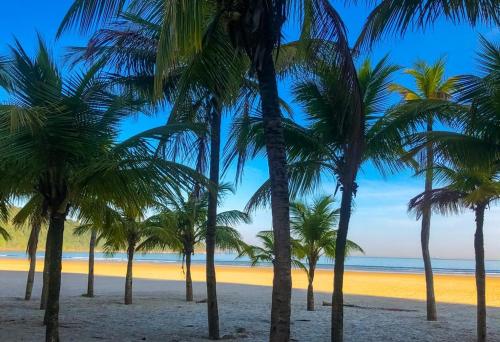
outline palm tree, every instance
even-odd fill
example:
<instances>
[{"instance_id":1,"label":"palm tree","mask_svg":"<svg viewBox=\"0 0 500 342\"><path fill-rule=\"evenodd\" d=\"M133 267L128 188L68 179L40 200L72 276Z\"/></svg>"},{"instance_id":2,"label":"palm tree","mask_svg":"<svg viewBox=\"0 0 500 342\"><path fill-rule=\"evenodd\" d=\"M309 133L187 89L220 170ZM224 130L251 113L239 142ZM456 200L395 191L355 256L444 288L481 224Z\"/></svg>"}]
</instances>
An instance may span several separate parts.
<instances>
[{"instance_id":1,"label":"palm tree","mask_svg":"<svg viewBox=\"0 0 500 342\"><path fill-rule=\"evenodd\" d=\"M249 258L251 263L251 266L255 266L259 264L264 263L272 264L275 259L275 250L274 235L271 230L265 230L257 233L256 237L257 237L260 243L260 246L251 245L245 244L239 253L238 258L245 256ZM292 248L292 255L291 262L292 266L306 270L308 270L299 257L295 252L295 248L299 243L297 240L292 238L291 240Z\"/></svg>"},{"instance_id":2,"label":"palm tree","mask_svg":"<svg viewBox=\"0 0 500 342\"><path fill-rule=\"evenodd\" d=\"M391 109L391 115L400 116L399 121L407 119L407 127L402 127L406 134L411 134L418 130L423 126L427 132L432 132L435 120L440 118L447 119L437 113L431 113L421 118L422 122L415 122L413 114L413 110L407 110L412 107L412 101L424 106L426 101L429 103L436 101L446 101L450 99L452 93L456 87L457 78L453 77L449 78L444 78L445 68L445 60L442 58L437 60L434 64L430 65L423 61L419 61L415 63L414 68L405 70L405 73L412 76L414 79L416 90L414 91L404 86L395 84L391 85L391 90L400 94L404 101L403 105ZM426 286L427 310L427 320L432 321L437 320L437 316L433 280L433 276L429 246L431 218L430 206L422 212L421 235L421 246L425 272ZM428 193L432 190L433 180L432 168L434 162L433 147L429 144L422 158L426 170L425 177L425 192Z\"/></svg>"},{"instance_id":3,"label":"palm tree","mask_svg":"<svg viewBox=\"0 0 500 342\"><path fill-rule=\"evenodd\" d=\"M16 226L21 227L27 222L31 225L31 229L26 249L30 263L27 279L25 294L25 300L30 300L33 288L36 264L36 256L40 232L43 224L45 223L47 214L44 209L43 199L39 196L36 193L21 209L15 216L12 221Z\"/></svg>"},{"instance_id":4,"label":"palm tree","mask_svg":"<svg viewBox=\"0 0 500 342\"><path fill-rule=\"evenodd\" d=\"M261 1L253 2L237 1L223 4L218 0L202 2L179 3L175 2L134 0L130 4L120 0L89 0L76 2L71 6L60 27L58 34L69 28L78 24L84 32L121 14L125 8L137 8L146 13L151 17L161 17L161 31L156 59L155 80L156 93L161 92L166 71L185 57L199 52L211 44L217 44L221 33L229 37L233 45L228 47L249 56L252 73L256 74L264 122L269 170L272 181L272 194L273 230L276 235L277 260L274 266L273 294L272 299L270 340L275 341L289 340L290 332L290 303L291 295L289 203L287 170L283 131L273 54L276 48L280 46L281 28L291 9L299 11L299 15L290 17L300 18L301 36L305 41L319 39L337 40L338 44L331 45L336 51L335 55L350 88L356 88L356 74L346 38L346 31L338 14L328 1L320 0L298 0L292 4L283 0ZM214 315L215 311L209 308L209 337L215 339L219 337L218 320ZM214 64L206 64L211 68ZM359 111L358 119L362 116Z\"/></svg>"},{"instance_id":5,"label":"palm tree","mask_svg":"<svg viewBox=\"0 0 500 342\"><path fill-rule=\"evenodd\" d=\"M208 233L208 223L207 225L209 202L209 195L207 191L197 196L193 193L186 199L181 197L167 207L157 215L152 216L147 220L152 224L147 233L147 237L138 248L140 250L167 249L179 252L186 266L186 301L193 301L193 291L191 275L191 257L195 252L195 248L207 242ZM231 210L217 213L216 219L215 246L221 250L239 251L244 244L238 231L232 225L251 222L248 214L235 210ZM224 192L224 186L218 190Z\"/></svg>"},{"instance_id":6,"label":"palm tree","mask_svg":"<svg viewBox=\"0 0 500 342\"><path fill-rule=\"evenodd\" d=\"M476 218L476 231L474 244L476 257L476 284L478 296L477 333L479 341L486 341L486 316L483 233L484 213L486 208L499 198L498 168L500 139L498 129L498 101L500 90L500 50L499 46L481 37L481 50L479 54L480 69L483 74L479 76L467 75L458 77L457 96L459 102L453 106L455 115L462 128L461 132L440 131L427 132L418 136L412 141L418 144L410 153L418 153L431 143L440 160L448 164L435 166L433 171L439 180L449 184L445 187L425 192L411 200L409 207L419 215L422 215L425 203L424 199L429 197L432 208L441 213L453 213L465 208L474 210ZM451 105L443 104L432 110L448 110Z\"/></svg>"},{"instance_id":7,"label":"palm tree","mask_svg":"<svg viewBox=\"0 0 500 342\"><path fill-rule=\"evenodd\" d=\"M395 171L403 166L399 161L403 152L401 137L394 135L385 136L380 126L380 120L390 93L388 89L392 74L400 68L389 64L386 56L373 67L369 60L364 61L358 71L358 80L359 92L353 95L352 88L345 85L346 80L333 59L319 47L314 57L318 61L308 63L306 77L300 78L293 88L294 98L302 105L307 117L308 127L302 127L288 119L284 121L285 135L288 152L291 196L295 197L299 194L309 193L317 187L323 174L332 175L337 181L342 194L335 251L335 273L332 312L332 338L336 341L341 341L343 337L343 297L342 292L345 254L352 202L357 189L356 175L361 163L368 160L383 171L385 166ZM263 149L262 136L262 120L258 117L251 117L237 123L231 142L231 147L238 151L239 155L247 155L247 149L250 145L251 155L255 155ZM270 192L270 180L267 180L256 192L247 204L247 211L269 203ZM358 108L352 101L357 97L361 98L363 102L362 109L364 115L361 121L355 118Z\"/></svg>"},{"instance_id":8,"label":"palm tree","mask_svg":"<svg viewBox=\"0 0 500 342\"><path fill-rule=\"evenodd\" d=\"M206 47L200 51L179 58L180 62L170 69L162 87L162 99L171 102L173 108L168 119L169 122L194 122L206 128L198 137L195 143L198 148L196 158L196 170L204 175L207 171L206 159L208 159L209 179L213 185L212 189L217 190L220 177L219 166L220 162L221 124L223 113L238 104L238 95L249 91L254 92L253 88L245 87L244 76L247 66L243 56L232 49L229 38L224 35L209 35L205 43ZM138 11L131 11L123 15L119 22L111 27L98 31L91 39L88 46L84 50L77 49L77 59L80 54L85 60L105 59L120 72L125 72L124 83L133 86L137 92L146 93L152 105L156 100L154 92L158 45L161 35L161 18L151 18ZM219 331L215 268L214 262L217 208L217 193L213 193L208 200L208 232L206 244L206 252L207 300L210 336L219 337ZM190 144L187 152L189 158L195 154ZM182 149L176 145L174 155L179 155ZM198 193L201 186L195 185L194 194ZM207 64L212 66L209 73L206 68ZM130 64L130 68L122 67Z\"/></svg>"},{"instance_id":9,"label":"palm tree","mask_svg":"<svg viewBox=\"0 0 500 342\"><path fill-rule=\"evenodd\" d=\"M67 79L62 78L44 43L39 39L37 57L31 59L18 42L11 49L10 62L7 69L9 80L13 86L9 88L10 103L0 105L0 170L4 176L0 182L0 192L12 197L26 196L35 189L47 204L49 227L48 237L49 275L46 316L47 320L46 341L58 341L58 316L64 222L70 210L78 210L80 203L87 198L101 197L103 201L138 200L162 189L167 194L171 193L171 186L183 187L192 182L193 173L186 167L149 155L149 139L159 135L164 139L165 128L151 130L116 144L119 121L139 107L129 95L118 96L111 92L110 84L99 72L98 66L82 74L77 74Z\"/></svg>"},{"instance_id":10,"label":"palm tree","mask_svg":"<svg viewBox=\"0 0 500 342\"><path fill-rule=\"evenodd\" d=\"M90 202L82 204L79 211L79 221L84 222L80 226L76 227L73 233L78 236L82 236L90 233L89 245L88 268L87 291L83 296L91 298L94 297L94 275L95 253L95 249L103 237L105 231L111 224L112 220L117 220L119 217L117 213L107 205L110 203L101 203L97 197Z\"/></svg>"},{"instance_id":11,"label":"palm tree","mask_svg":"<svg viewBox=\"0 0 500 342\"><path fill-rule=\"evenodd\" d=\"M434 211L444 214L457 213L464 208L473 210L475 215L476 227L474 242L476 266L477 312L477 337L480 342L486 341L486 310L485 287L484 240L483 229L485 210L491 203L500 199L500 181L498 165L487 168L480 167L472 168L463 168L463 164L450 167L440 165L434 168L437 177L448 184L444 187L427 191L410 200L409 209L416 212L418 216L422 216L429 200Z\"/></svg>"},{"instance_id":12,"label":"palm tree","mask_svg":"<svg viewBox=\"0 0 500 342\"><path fill-rule=\"evenodd\" d=\"M118 209L114 214L114 218L109 223L103 230L102 237L105 241L104 246L104 250L111 255L116 252L125 250L127 255L127 268L125 280L124 305L128 305L132 304L133 265L133 260L138 247L145 238L150 226L150 221L142 219L142 213L135 208Z\"/></svg>"},{"instance_id":13,"label":"palm tree","mask_svg":"<svg viewBox=\"0 0 500 342\"><path fill-rule=\"evenodd\" d=\"M305 259L307 266L306 271L308 279L307 300L307 311L314 311L314 297L313 284L316 267L319 260L323 255L332 259L335 257L335 248L337 237L337 232L334 228L338 221L339 210L331 207L335 200L330 196L323 196L318 198L309 206L301 202L293 202L291 205L291 222L292 232L296 242L293 246L294 252L301 259ZM363 252L360 246L347 239L345 255L347 255L353 252Z\"/></svg>"},{"instance_id":14,"label":"palm tree","mask_svg":"<svg viewBox=\"0 0 500 342\"><path fill-rule=\"evenodd\" d=\"M417 155L430 142L434 145L436 158L452 161L456 163L467 163L468 168L480 165L487 167L498 162L500 158L500 138L498 128L498 119L497 114L500 110L497 99L500 93L500 48L499 44L490 42L481 36L480 40L481 48L478 54L478 58L480 74L459 76L457 82L456 101L443 103L417 111L422 113L450 111L449 117L454 116L455 120L454 126L459 128L455 131L437 131L413 136L409 141L415 146L410 152Z\"/></svg>"}]
</instances>

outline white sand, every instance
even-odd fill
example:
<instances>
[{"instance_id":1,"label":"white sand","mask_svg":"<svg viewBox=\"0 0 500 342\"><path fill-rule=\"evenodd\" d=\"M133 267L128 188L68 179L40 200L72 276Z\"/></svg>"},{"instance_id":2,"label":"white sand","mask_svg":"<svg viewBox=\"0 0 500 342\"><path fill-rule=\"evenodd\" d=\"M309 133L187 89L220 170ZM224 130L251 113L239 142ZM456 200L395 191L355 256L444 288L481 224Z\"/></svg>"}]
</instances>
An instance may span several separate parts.
<instances>
[{"instance_id":1,"label":"white sand","mask_svg":"<svg viewBox=\"0 0 500 342\"><path fill-rule=\"evenodd\" d=\"M95 285L96 298L81 297L86 285L86 275L63 274L61 298L60 331L62 341L206 341L207 326L206 317L206 304L184 303L184 286L182 282L134 279L134 305L122 305L124 282L122 278L97 277ZM368 309L345 307L345 341L454 341L459 342L474 341L475 331L475 306L444 304L438 304L439 322L425 322L425 303L407 300L357 296L346 296L346 303L372 308ZM260 286L218 284L218 288L221 334L235 341L268 341L271 288ZM41 323L44 311L38 310L41 278L41 274L37 274L33 299L28 302L23 300L26 273L22 272L0 271L0 341L44 341L44 329ZM316 295L317 311L308 313L305 309L305 291L294 290L292 304L292 341L330 341L330 307L321 306L322 301L330 301L330 295L322 293ZM500 341L500 308L488 308L488 330L489 341ZM205 298L204 283L194 283L195 301ZM379 308L390 308L416 311L387 311Z\"/></svg>"}]
</instances>

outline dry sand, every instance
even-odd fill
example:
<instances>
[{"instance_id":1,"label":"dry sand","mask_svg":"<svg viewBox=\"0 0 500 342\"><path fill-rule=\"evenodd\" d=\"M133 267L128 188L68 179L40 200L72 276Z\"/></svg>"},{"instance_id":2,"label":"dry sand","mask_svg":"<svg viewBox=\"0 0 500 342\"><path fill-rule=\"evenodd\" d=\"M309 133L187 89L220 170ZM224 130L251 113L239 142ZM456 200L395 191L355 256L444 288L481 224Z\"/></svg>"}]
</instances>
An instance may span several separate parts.
<instances>
[{"instance_id":1,"label":"dry sand","mask_svg":"<svg viewBox=\"0 0 500 342\"><path fill-rule=\"evenodd\" d=\"M139 262L134 265L134 305L123 306L123 296L125 264L116 262L97 262L96 269L95 298L80 297L86 286L86 261L65 261L63 267L60 320L62 341L206 341L207 326L206 317L206 304L185 303L183 275L178 264L158 264ZM422 275L357 272L347 272L346 277L346 303L362 307L345 307L345 335L347 341L474 341L475 329L475 301L473 276L436 275L436 295L438 302L439 322L425 322L424 284ZM236 341L266 341L268 335L272 273L270 268L219 267L217 271L221 334ZM37 272L33 298L29 303L22 300L25 286L27 263L21 260L0 259L0 301L0 341L43 341L44 329L41 323L43 312L38 310L41 278L41 274ZM332 272L321 270L317 273L315 284L317 309L314 313L305 311L305 278L299 269L293 272L294 288L292 302L292 338L297 341L329 341L330 308L321 306L322 301L330 301ZM491 277L487 279L489 341L500 341L500 277ZM195 301L205 298L203 265L195 265L193 270Z\"/></svg>"}]
</instances>

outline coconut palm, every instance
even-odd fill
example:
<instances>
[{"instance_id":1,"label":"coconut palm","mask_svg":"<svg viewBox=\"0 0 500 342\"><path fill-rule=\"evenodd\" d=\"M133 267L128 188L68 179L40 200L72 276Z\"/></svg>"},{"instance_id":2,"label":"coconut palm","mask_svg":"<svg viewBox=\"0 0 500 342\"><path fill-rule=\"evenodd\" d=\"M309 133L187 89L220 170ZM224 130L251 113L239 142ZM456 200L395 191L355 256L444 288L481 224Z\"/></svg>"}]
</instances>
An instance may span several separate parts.
<instances>
[{"instance_id":1,"label":"coconut palm","mask_svg":"<svg viewBox=\"0 0 500 342\"><path fill-rule=\"evenodd\" d=\"M0 106L0 170L4 176L0 182L0 191L11 197L27 196L35 189L47 204L49 227L48 237L49 245L49 280L46 315L47 319L46 340L58 341L58 322L61 263L64 223L69 211L78 209L83 200L100 196L104 201L139 200L162 189L166 196L172 193L172 186L186 186L195 175L186 167L150 155L148 139L160 136L164 139L164 128L151 130L117 144L118 123L138 107L129 95L118 96L112 92L109 83L99 72L98 65L86 72L63 79L56 65L52 60L44 43L39 39L37 55L32 60L18 42L11 50L10 62L7 68L9 79L12 85L9 89L9 102Z\"/></svg>"},{"instance_id":2,"label":"coconut palm","mask_svg":"<svg viewBox=\"0 0 500 342\"><path fill-rule=\"evenodd\" d=\"M25 295L25 300L30 300L33 288L36 264L36 258L39 236L42 228L42 224L46 224L46 218L47 214L44 205L43 199L38 194L34 194L29 200L13 218L12 221L18 227L23 227L27 222L31 227L26 250L30 263L27 280ZM45 282L43 286L47 286Z\"/></svg>"},{"instance_id":3,"label":"coconut palm","mask_svg":"<svg viewBox=\"0 0 500 342\"><path fill-rule=\"evenodd\" d=\"M411 76L414 79L416 91L404 86L396 84L391 84L391 90L400 94L404 101L401 105L391 109L390 115L400 117L396 119L386 118L395 121L403 121L402 126L406 118L406 126L401 127L402 135L406 135L414 133L423 128L428 132L432 131L436 120L446 121L454 118L447 118L448 110L443 113L430 113L421 117L420 121L416 121L414 115L413 104L417 103L422 106L426 106L426 102L430 104L449 100L453 91L456 89L457 77L445 78L445 60L442 58L430 65L423 61L418 61L414 64L414 68L405 70L405 73ZM429 243L431 220L431 212L430 207L422 212L421 233L421 246L425 272L426 286L427 312L427 320L432 321L437 320L437 315L433 281L433 275L429 247ZM423 167L427 170L425 174L425 192L428 193L432 188L433 180L432 167L434 162L433 147L429 144L422 156Z\"/></svg>"},{"instance_id":4,"label":"coconut palm","mask_svg":"<svg viewBox=\"0 0 500 342\"><path fill-rule=\"evenodd\" d=\"M478 341L486 341L486 310L485 287L484 241L483 230L485 211L490 204L500 199L500 175L497 164L488 168L481 167L465 168L461 165L447 166L440 165L433 168L437 178L446 184L444 187L427 191L410 200L409 209L416 212L418 216L422 216L429 200L431 207L435 211L444 214L457 213L463 209L470 209L474 211L476 224L474 243L476 266L477 312L477 335Z\"/></svg>"},{"instance_id":5,"label":"coconut palm","mask_svg":"<svg viewBox=\"0 0 500 342\"><path fill-rule=\"evenodd\" d=\"M180 253L186 266L186 301L193 301L193 291L191 275L191 259L196 247L206 244L208 233L208 218L209 196L208 192L204 192L197 196L193 193L186 199L182 197L171 203L158 214L147 219L153 225L147 232L147 237L138 248L139 250L169 249ZM216 226L215 245L219 250L239 251L244 244L238 231L231 226L241 223L250 223L248 214L235 210L231 210L218 213L216 217ZM224 191L224 186L219 191Z\"/></svg>"},{"instance_id":6,"label":"coconut palm","mask_svg":"<svg viewBox=\"0 0 500 342\"><path fill-rule=\"evenodd\" d=\"M119 214L110 207L110 203L103 202L98 198L93 198L91 201L80 204L78 221L82 222L82 224L74 229L73 234L78 236L82 236L90 234L89 245L88 268L87 291L83 296L91 298L94 297L94 275L95 249L99 243L103 238L106 228L110 226L115 221L119 220L120 218Z\"/></svg>"},{"instance_id":7,"label":"coconut palm","mask_svg":"<svg viewBox=\"0 0 500 342\"><path fill-rule=\"evenodd\" d=\"M337 12L326 0L305 0L297 1L292 4L282 0L249 2L235 1L221 5L220 1L192 2L166 2L162 0L151 1L137 0L129 3L121 0L89 0L75 2L70 8L59 29L59 34L72 26L79 25L84 32L122 13L125 8L137 8L151 16L161 17L161 32L158 44L155 84L156 92L161 91L164 76L169 68L187 55L194 54L212 44L217 44L217 38L221 33L229 37L232 43L230 48L247 55L250 61L251 69L256 75L261 101L261 109L265 123L265 131L270 175L272 179L272 193L273 230L276 235L277 261L274 266L275 275L273 285L270 338L274 341L288 340L290 332L290 301L291 297L289 203L286 159L276 76L273 55L275 48L280 47L281 27L287 17L301 18L301 37L305 40L324 38L339 41L334 45L339 63L350 88L356 88L356 72L350 58L350 50L347 44L345 28ZM209 336L214 339L219 337L218 320L209 308ZM290 9L299 10L298 16L288 15ZM358 103L360 98L353 97Z\"/></svg>"},{"instance_id":8,"label":"coconut palm","mask_svg":"<svg viewBox=\"0 0 500 342\"><path fill-rule=\"evenodd\" d=\"M249 258L252 266L264 263L272 264L275 259L275 252L274 235L271 230L259 231L256 236L260 242L260 246L245 244L242 249L238 255L238 259L245 256ZM307 269L305 265L295 253L295 248L299 242L295 239L291 238L292 250L292 258L291 260L292 266L303 269L307 271Z\"/></svg>"},{"instance_id":9,"label":"coconut palm","mask_svg":"<svg viewBox=\"0 0 500 342\"><path fill-rule=\"evenodd\" d=\"M392 74L400 68L390 64L385 57L373 67L369 60L364 61L358 71L358 84L361 91L355 95L363 99L362 110L365 114L361 120L350 121L357 115L349 116L350 111L357 112L357 108L352 108L352 88L345 86L345 80L333 60L319 48L320 53L314 56L318 61L309 63L306 78L300 78L293 88L294 98L302 105L307 118L308 126L304 127L289 120L284 120L285 135L288 152L291 196L309 193L318 186L322 175L329 175L335 178L342 193L342 197L339 215L339 225L336 242L334 293L332 311L334 328L332 334L335 341L342 341L343 332L343 298L342 294L344 263L349 223L353 198L357 189L356 176L362 162L369 161L382 170L386 167L396 171L403 165L398 162L402 153L401 138L394 135L385 136L381 130L379 122L390 93L388 89ZM262 123L260 117L251 117L239 122L234 128L235 133L230 142L232 148L239 151L237 155L252 156L263 150ZM270 180L267 180L256 192L247 204L247 211L269 203L270 192Z\"/></svg>"},{"instance_id":10,"label":"coconut palm","mask_svg":"<svg viewBox=\"0 0 500 342\"><path fill-rule=\"evenodd\" d=\"M291 225L293 236L296 242L293 246L294 252L300 259L305 259L307 266L306 271L308 279L307 302L307 311L314 311L314 295L313 286L315 270L320 257L325 256L332 259L335 257L335 248L337 236L337 232L333 227L337 225L339 213L339 209L331 208L334 201L331 196L321 196L315 200L310 206L302 202L295 202L291 203ZM345 255L347 255L353 252L363 252L360 246L347 239Z\"/></svg>"},{"instance_id":11,"label":"coconut palm","mask_svg":"<svg viewBox=\"0 0 500 342\"><path fill-rule=\"evenodd\" d=\"M457 94L458 103L451 105L442 105L433 109L439 111L453 108L461 127L461 132L440 131L428 132L416 136L417 145L410 152L415 154L426 148L429 141L433 145L435 153L445 165L436 166L433 171L440 180L449 184L445 187L422 193L410 202L411 209L422 215L425 197L430 198L431 205L437 211L444 213L456 212L464 208L474 209L476 216L475 250L476 254L476 282L478 294L478 322L477 326L478 340L484 341L486 337L486 313L484 297L484 253L482 227L484 218L484 212L490 203L498 199L498 167L500 138L498 133L499 119L498 99L500 92L500 47L481 37L481 49L479 53L479 63L482 76L468 75L458 77Z\"/></svg>"},{"instance_id":12,"label":"coconut palm","mask_svg":"<svg viewBox=\"0 0 500 342\"><path fill-rule=\"evenodd\" d=\"M414 148L409 151L413 154L420 153L428 141L434 145L436 157L442 160L449 160L459 163L467 162L470 167L481 165L488 166L497 163L500 158L500 138L498 129L498 114L500 110L498 102L500 91L500 47L498 43L491 42L480 36L480 43L481 47L478 53L478 75L464 75L458 77L455 101L430 108L429 111L442 113L448 109L455 118L457 130L453 131L437 131L413 136L410 142L414 144ZM425 114L425 110L418 110Z\"/></svg>"},{"instance_id":13,"label":"coconut palm","mask_svg":"<svg viewBox=\"0 0 500 342\"><path fill-rule=\"evenodd\" d=\"M246 87L244 75L247 69L245 56L232 50L230 39L225 35L210 35L205 43L206 47L198 52L184 55L176 65L168 70L162 89L162 99L171 103L173 108L168 119L169 122L194 122L206 128L204 132L199 134L195 142L196 150L192 150L192 144L183 144L174 147L175 152L167 151L177 155L187 151L188 156L196 160L196 170L201 173L208 173L214 190L218 189L221 139L221 122L223 114L239 104L238 98L240 93L255 92L253 88ZM119 21L109 28L99 30L91 39L89 45L83 51L76 50L85 60L104 59L113 67L120 61L116 69L127 74L122 81L140 93L147 96L153 105L156 101L154 91L158 46L161 34L161 18L152 18L138 11L132 11L122 15ZM216 242L217 193L213 193L208 200L208 232L206 246L207 305L209 310L209 321L210 335L218 336L218 311L214 257ZM194 194L198 194L201 186L195 185ZM212 65L211 71L207 72L206 65ZM188 145L188 148L181 149L180 146Z\"/></svg>"},{"instance_id":14,"label":"coconut palm","mask_svg":"<svg viewBox=\"0 0 500 342\"><path fill-rule=\"evenodd\" d=\"M127 268L125 280L124 305L132 304L133 294L132 296L133 282L133 260L138 247L146 237L148 231L151 226L149 221L142 218L143 213L132 207L114 210L113 217L103 229L101 238L105 240L103 247L105 252L111 255L118 251L126 251L127 257ZM97 229L90 229L94 231Z\"/></svg>"}]
</instances>

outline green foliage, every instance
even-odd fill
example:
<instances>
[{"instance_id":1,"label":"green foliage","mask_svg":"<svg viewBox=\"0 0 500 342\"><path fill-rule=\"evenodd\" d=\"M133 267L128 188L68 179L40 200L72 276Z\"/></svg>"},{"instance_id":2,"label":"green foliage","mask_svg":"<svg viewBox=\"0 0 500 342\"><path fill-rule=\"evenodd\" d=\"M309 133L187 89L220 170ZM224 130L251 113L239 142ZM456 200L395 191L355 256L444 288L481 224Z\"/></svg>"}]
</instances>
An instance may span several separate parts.
<instances>
[{"instance_id":1,"label":"green foliage","mask_svg":"<svg viewBox=\"0 0 500 342\"><path fill-rule=\"evenodd\" d=\"M28 241L30 236L31 226L28 222L20 225L14 224L10 221L2 225L8 232L11 237L11 239L7 241L0 239L0 250L24 251L26 250ZM64 234L64 251L74 251L87 252L90 234L86 234L79 236L75 236L73 233L74 229L79 225L76 221L69 219L66 222ZM47 231L47 226L43 224L39 239L38 250L42 252L45 248L45 243ZM14 217L18 214L20 209L14 207L10 209L10 217Z\"/></svg>"},{"instance_id":2,"label":"green foliage","mask_svg":"<svg viewBox=\"0 0 500 342\"><path fill-rule=\"evenodd\" d=\"M312 204L308 205L302 202L293 202L290 208L292 239L292 265L303 269L309 274L310 270L315 268L319 258L323 255L333 260L335 254L335 250L337 235L337 231L334 229L337 224L339 215L339 209L332 208L334 201L331 196L322 196L314 200ZM240 256L245 255L249 257L253 265L263 262L267 262L272 263L274 259L274 240L272 231L262 231L257 234L259 241L262 246L254 246L248 245L240 252ZM348 240L346 244L346 254L348 255L354 252L363 252L362 248L354 242Z\"/></svg>"},{"instance_id":3,"label":"green foliage","mask_svg":"<svg viewBox=\"0 0 500 342\"><path fill-rule=\"evenodd\" d=\"M498 8L498 1L494 0L476 0L472 1L452 0L381 0L369 15L356 44L358 48L362 46L366 46L371 47L374 42L381 39L385 34L404 35L409 29L426 28L432 25L440 18L444 17L453 23L466 22L474 26L481 22L492 25L500 25L500 14Z\"/></svg>"},{"instance_id":4,"label":"green foliage","mask_svg":"<svg viewBox=\"0 0 500 342\"><path fill-rule=\"evenodd\" d=\"M177 251L181 254L185 255L189 253L194 253L195 249L204 243L206 236L208 201L208 193L204 191L198 199L193 193L186 200L181 196L174 202L172 202L158 214L151 217L147 220L151 225L147 231L147 237L138 248L141 250L163 250L168 249ZM232 226L239 223L249 223L250 219L249 215L240 211L233 210L218 213L216 219L216 246L219 250L238 251L244 246L240 233ZM222 194L223 190L218 193Z\"/></svg>"}]
</instances>

